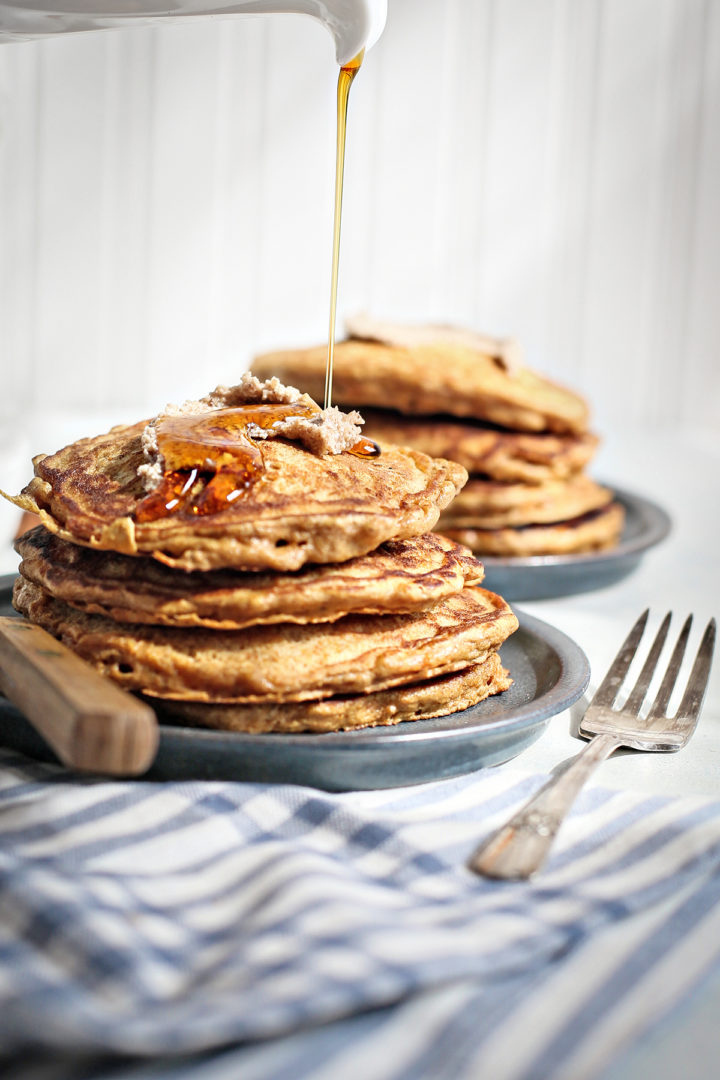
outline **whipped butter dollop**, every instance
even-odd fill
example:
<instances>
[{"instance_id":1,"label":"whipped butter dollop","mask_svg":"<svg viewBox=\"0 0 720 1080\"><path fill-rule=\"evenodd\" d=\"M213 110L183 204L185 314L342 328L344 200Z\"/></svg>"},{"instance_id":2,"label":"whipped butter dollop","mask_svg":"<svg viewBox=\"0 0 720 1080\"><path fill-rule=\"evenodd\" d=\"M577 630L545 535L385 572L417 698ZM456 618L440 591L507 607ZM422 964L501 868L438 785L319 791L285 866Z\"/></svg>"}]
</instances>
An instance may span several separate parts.
<instances>
[{"instance_id":1,"label":"whipped butter dollop","mask_svg":"<svg viewBox=\"0 0 720 1080\"><path fill-rule=\"evenodd\" d=\"M362 436L361 427L365 421L357 411L345 413L335 406L321 410L310 397L294 387L286 386L277 377L261 380L246 371L234 387L219 386L199 400L189 400L179 405L169 404L144 427L141 439L144 460L137 471L148 493L160 485L164 472L164 462L158 443L157 424L164 417L202 415L211 411L256 404L302 404L318 410L310 416L292 416L279 419L269 429L250 422L245 431L251 440L281 437L298 442L315 455L339 454L354 447Z\"/></svg>"},{"instance_id":2,"label":"whipped butter dollop","mask_svg":"<svg viewBox=\"0 0 720 1080\"><path fill-rule=\"evenodd\" d=\"M424 324L410 325L373 319L363 313L345 319L345 329L350 338L377 342L385 345L412 348L424 345L456 345L471 349L491 357L507 374L515 374L523 367L524 359L522 347L517 340L510 338L498 338L469 329L443 324Z\"/></svg>"}]
</instances>

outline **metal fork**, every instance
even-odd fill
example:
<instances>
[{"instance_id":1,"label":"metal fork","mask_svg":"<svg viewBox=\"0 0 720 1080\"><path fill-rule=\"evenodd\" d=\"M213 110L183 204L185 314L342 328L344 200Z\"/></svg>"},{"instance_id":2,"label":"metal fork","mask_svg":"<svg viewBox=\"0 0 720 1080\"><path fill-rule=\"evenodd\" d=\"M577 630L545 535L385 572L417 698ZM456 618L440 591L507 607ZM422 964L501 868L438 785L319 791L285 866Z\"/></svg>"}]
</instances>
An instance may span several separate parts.
<instances>
[{"instance_id":1,"label":"metal fork","mask_svg":"<svg viewBox=\"0 0 720 1080\"><path fill-rule=\"evenodd\" d=\"M683 659L692 623L692 614L688 617L681 631L655 699L647 714L641 718L640 712L669 630L671 613L665 615L636 683L621 709L612 707L638 649L649 615L649 608L639 618L628 635L593 698L580 724L579 734L590 741L565 770L551 780L506 824L475 851L468 863L470 869L485 876L504 879L526 879L539 868L547 855L563 820L583 785L598 765L620 746L647 751L674 752L685 746L695 729L709 679L716 632L715 619L711 619L706 628L683 695L675 716L669 719L665 714Z\"/></svg>"}]
</instances>

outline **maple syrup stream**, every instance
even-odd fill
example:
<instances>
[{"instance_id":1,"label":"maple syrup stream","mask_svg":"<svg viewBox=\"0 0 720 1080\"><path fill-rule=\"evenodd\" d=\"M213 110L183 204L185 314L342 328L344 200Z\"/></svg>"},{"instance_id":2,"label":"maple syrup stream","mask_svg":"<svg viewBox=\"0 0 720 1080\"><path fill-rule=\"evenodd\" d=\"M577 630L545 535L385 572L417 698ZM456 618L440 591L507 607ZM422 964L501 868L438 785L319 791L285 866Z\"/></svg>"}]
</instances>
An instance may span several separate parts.
<instances>
[{"instance_id":1,"label":"maple syrup stream","mask_svg":"<svg viewBox=\"0 0 720 1080\"><path fill-rule=\"evenodd\" d=\"M252 427L270 429L278 422L293 416L310 418L320 411L316 405L296 404L256 404L216 410L202 415L162 416L156 423L158 451L164 462L164 475L159 485L140 501L134 514L136 522L147 523L169 516L203 516L217 513L229 507L258 480L263 471L262 453L247 430ZM350 87L363 59L364 50L340 69L337 94L336 168L330 312L324 407L331 406L344 167L348 100ZM362 457L378 456L380 448L371 440L362 436L349 452Z\"/></svg>"},{"instance_id":2,"label":"maple syrup stream","mask_svg":"<svg viewBox=\"0 0 720 1080\"><path fill-rule=\"evenodd\" d=\"M350 87L361 65L364 55L364 49L355 58L341 68L338 79L337 100L336 166L332 266L329 326L325 384L324 408L330 408L332 401L332 383L336 320L338 275L340 244L344 167L348 102Z\"/></svg>"}]
</instances>

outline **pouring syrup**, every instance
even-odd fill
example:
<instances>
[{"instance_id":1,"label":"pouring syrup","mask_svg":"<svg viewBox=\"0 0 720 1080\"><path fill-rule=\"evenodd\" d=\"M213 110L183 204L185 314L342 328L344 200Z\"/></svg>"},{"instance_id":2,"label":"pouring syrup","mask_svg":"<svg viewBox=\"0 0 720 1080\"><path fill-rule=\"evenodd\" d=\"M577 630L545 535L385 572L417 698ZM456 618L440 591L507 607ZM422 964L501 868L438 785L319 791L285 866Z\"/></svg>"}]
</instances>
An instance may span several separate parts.
<instances>
[{"instance_id":1,"label":"pouring syrup","mask_svg":"<svg viewBox=\"0 0 720 1080\"><path fill-rule=\"evenodd\" d=\"M353 60L341 67L338 80L337 98L336 166L331 286L329 327L325 382L324 407L329 408L332 402L332 383L336 322L337 295L343 188L348 99L351 85L362 63L364 56L364 49Z\"/></svg>"}]
</instances>

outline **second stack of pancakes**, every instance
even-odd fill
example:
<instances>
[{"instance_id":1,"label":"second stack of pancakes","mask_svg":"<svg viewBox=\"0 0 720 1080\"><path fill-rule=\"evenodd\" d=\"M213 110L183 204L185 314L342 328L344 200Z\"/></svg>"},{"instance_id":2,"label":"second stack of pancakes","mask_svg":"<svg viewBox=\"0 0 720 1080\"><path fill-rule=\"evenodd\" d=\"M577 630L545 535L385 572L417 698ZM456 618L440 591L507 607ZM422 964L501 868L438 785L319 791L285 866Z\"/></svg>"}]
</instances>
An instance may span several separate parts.
<instances>
[{"instance_id":1,"label":"second stack of pancakes","mask_svg":"<svg viewBox=\"0 0 720 1080\"><path fill-rule=\"evenodd\" d=\"M602 550L617 544L625 514L610 490L594 481L586 472L600 441L589 429L589 410L581 396L525 368L516 344L444 327L398 327L364 321L349 324L355 335L335 348L334 397L344 407L361 408L366 421L365 434L382 443L395 443L459 462L470 474L468 483L440 517L437 530L481 555L507 557L579 554ZM324 351L318 348L270 353L256 359L253 367L260 375L271 370L311 394L319 392L324 376Z\"/></svg>"}]
</instances>

